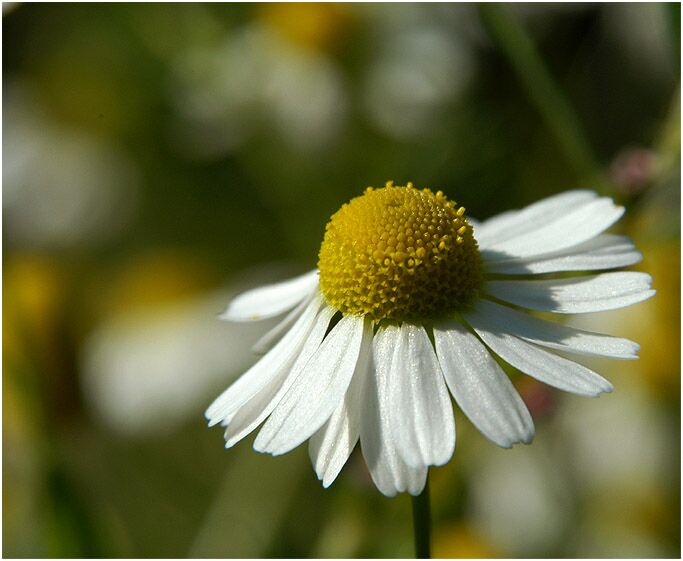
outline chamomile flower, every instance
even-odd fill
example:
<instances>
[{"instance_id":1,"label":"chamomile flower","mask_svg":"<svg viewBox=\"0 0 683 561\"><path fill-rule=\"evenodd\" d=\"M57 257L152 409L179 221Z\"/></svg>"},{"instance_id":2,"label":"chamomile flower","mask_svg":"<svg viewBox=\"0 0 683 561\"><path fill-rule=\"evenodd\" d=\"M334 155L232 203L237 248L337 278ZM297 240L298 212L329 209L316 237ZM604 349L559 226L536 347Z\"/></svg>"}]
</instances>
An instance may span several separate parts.
<instances>
[{"instance_id":1,"label":"chamomile flower","mask_svg":"<svg viewBox=\"0 0 683 561\"><path fill-rule=\"evenodd\" d=\"M254 443L255 450L280 456L308 440L313 467L325 487L333 483L358 441L375 485L387 497L406 491L417 496L425 485L428 466L446 464L454 452L456 436L451 396L469 419L490 440L503 448L532 441L535 426L524 402L494 358L493 353L517 369L553 387L588 397L612 391L612 385L597 373L557 353L635 360L639 346L632 341L575 329L531 316L525 309L564 314L596 312L628 306L653 296L650 275L634 272L611 272L554 278L545 274L610 269L637 263L642 257L627 237L602 233L622 216L624 209L590 191L570 191L474 225L462 208L438 192L388 184L381 189L369 189L340 208L327 225L316 270L286 282L252 290L234 299L221 318L232 321L252 321L287 313L283 320L257 343L254 350L266 354L205 411L210 425L224 425L226 447L232 446L264 423Z\"/></svg>"}]
</instances>

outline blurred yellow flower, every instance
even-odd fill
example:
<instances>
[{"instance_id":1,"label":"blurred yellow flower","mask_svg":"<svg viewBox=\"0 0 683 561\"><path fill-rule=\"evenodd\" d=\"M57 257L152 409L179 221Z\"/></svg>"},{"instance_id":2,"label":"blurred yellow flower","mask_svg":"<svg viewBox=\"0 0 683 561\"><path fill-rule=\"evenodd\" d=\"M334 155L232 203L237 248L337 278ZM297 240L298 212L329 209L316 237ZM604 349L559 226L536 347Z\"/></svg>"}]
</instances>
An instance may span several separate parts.
<instances>
[{"instance_id":1,"label":"blurred yellow flower","mask_svg":"<svg viewBox=\"0 0 683 561\"><path fill-rule=\"evenodd\" d=\"M121 264L112 275L100 278L95 287L98 303L108 314L145 308L152 308L171 303L202 293L216 283L215 273L205 262L189 253L178 249L166 249L158 251L142 253Z\"/></svg>"},{"instance_id":2,"label":"blurred yellow flower","mask_svg":"<svg viewBox=\"0 0 683 561\"><path fill-rule=\"evenodd\" d=\"M64 272L55 258L29 253L17 253L8 259L5 264L3 298L3 351L12 356L22 352L22 346L28 333L34 343L44 343L54 332L59 311L64 302L65 278Z\"/></svg>"},{"instance_id":3,"label":"blurred yellow flower","mask_svg":"<svg viewBox=\"0 0 683 561\"><path fill-rule=\"evenodd\" d=\"M466 523L459 522L438 529L435 533L433 545L433 558L463 559L478 558L497 558L501 557L500 552L476 530Z\"/></svg>"},{"instance_id":4,"label":"blurred yellow flower","mask_svg":"<svg viewBox=\"0 0 683 561\"><path fill-rule=\"evenodd\" d=\"M651 390L661 395L678 394L680 386L681 328L681 274L680 243L676 240L659 240L655 241L644 241L641 245L646 256L644 266L657 278L658 290L658 298L656 302L647 303L638 310L623 310L624 334L649 343L642 348L640 367Z\"/></svg>"},{"instance_id":5,"label":"blurred yellow flower","mask_svg":"<svg viewBox=\"0 0 683 561\"><path fill-rule=\"evenodd\" d=\"M310 49L329 50L333 48L341 35L347 28L351 14L350 4L313 2L307 3L267 3L259 4L259 15L263 22L293 44Z\"/></svg>"}]
</instances>

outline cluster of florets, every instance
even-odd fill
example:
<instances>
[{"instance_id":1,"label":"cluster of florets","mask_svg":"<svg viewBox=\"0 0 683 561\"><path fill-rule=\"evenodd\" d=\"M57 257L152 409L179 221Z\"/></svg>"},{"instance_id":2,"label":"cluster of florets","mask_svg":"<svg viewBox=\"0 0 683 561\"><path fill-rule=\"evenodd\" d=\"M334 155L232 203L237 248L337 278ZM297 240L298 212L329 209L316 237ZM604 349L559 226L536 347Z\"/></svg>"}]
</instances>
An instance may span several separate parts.
<instances>
[{"instance_id":1,"label":"cluster of florets","mask_svg":"<svg viewBox=\"0 0 683 561\"><path fill-rule=\"evenodd\" d=\"M437 318L467 306L479 290L482 278L478 248L471 226L464 215L465 209L448 200L441 191L434 193L428 189L417 190L410 182L405 186L395 186L390 182L380 189L368 188L363 195L353 199L334 214L327 225L319 256L320 287L328 302L344 314L367 315L376 320L386 319L399 320Z\"/></svg>"}]
</instances>

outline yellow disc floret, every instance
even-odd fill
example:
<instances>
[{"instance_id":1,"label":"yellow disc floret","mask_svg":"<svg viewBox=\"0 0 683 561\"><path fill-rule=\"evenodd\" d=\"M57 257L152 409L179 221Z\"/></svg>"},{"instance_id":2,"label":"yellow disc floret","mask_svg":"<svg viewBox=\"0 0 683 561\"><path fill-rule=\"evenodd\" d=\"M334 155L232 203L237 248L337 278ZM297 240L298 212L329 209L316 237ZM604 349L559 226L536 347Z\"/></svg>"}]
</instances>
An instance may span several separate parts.
<instances>
[{"instance_id":1,"label":"yellow disc floret","mask_svg":"<svg viewBox=\"0 0 683 561\"><path fill-rule=\"evenodd\" d=\"M394 186L390 181L385 187L377 189L369 187L363 195L353 199L332 216L327 226L319 257L320 288L328 303L344 314L367 315L376 320L427 320L446 316L467 306L477 294L482 282L479 252L471 227L464 215L465 209L448 200L441 191L434 193L428 189L415 189L410 182L406 187Z\"/></svg>"}]
</instances>

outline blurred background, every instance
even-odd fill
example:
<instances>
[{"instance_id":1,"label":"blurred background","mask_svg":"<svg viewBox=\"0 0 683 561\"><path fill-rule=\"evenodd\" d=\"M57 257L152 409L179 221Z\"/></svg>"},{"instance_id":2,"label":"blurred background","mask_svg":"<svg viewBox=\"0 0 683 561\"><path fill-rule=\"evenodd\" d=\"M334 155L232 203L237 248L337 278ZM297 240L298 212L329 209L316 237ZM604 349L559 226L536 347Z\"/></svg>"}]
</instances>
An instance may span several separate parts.
<instances>
[{"instance_id":1,"label":"blurred background","mask_svg":"<svg viewBox=\"0 0 683 561\"><path fill-rule=\"evenodd\" d=\"M680 5L676 4L400 4L3 4L3 553L4 557L405 557L413 554L409 497L386 499L374 488L357 451L329 491L320 488L303 447L277 459L252 452L253 436L226 452L220 429L208 430L202 412L214 397L256 359L246 350L269 325L229 325L215 319L238 290L312 269L327 218L346 200L390 179L443 190L480 219L567 189L587 187L614 197L629 210L617 229L633 237L646 257L636 268L653 274L657 297L629 309L567 320L575 325L635 339L643 346L639 362L592 361L615 385L615 393L593 400L563 394L509 370L537 422L534 445L505 451L489 443L457 412L458 449L451 463L432 472L434 555L446 557L676 557L680 556Z\"/></svg>"}]
</instances>

